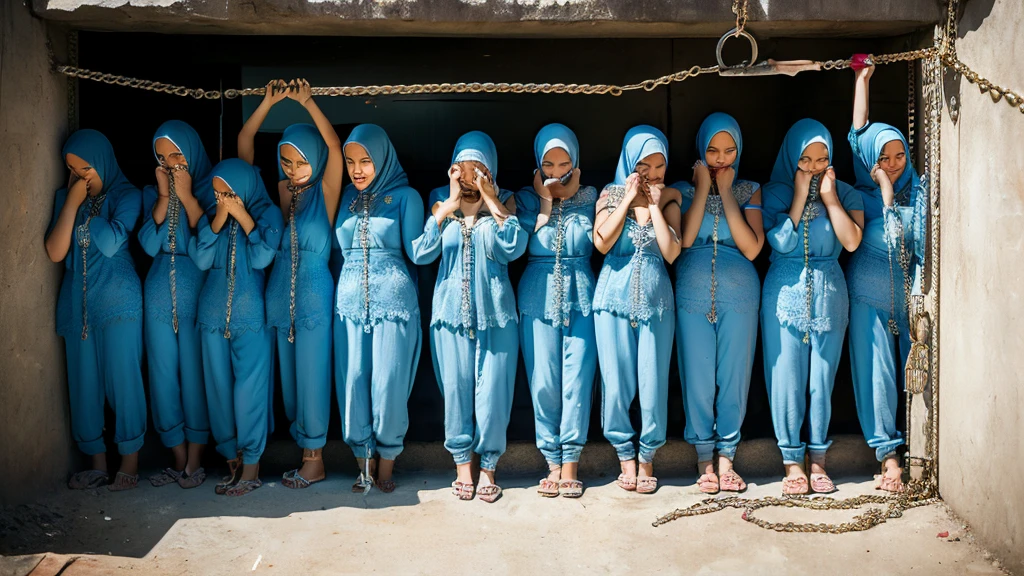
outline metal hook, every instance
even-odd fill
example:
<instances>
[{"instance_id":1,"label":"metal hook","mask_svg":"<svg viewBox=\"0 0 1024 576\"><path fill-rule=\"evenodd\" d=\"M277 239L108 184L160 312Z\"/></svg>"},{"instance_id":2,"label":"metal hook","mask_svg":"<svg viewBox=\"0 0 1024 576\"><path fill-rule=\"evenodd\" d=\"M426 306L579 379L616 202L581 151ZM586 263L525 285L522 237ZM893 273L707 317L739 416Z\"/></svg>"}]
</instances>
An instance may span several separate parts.
<instances>
[{"instance_id":1,"label":"metal hook","mask_svg":"<svg viewBox=\"0 0 1024 576\"><path fill-rule=\"evenodd\" d=\"M734 28L724 34L718 42L716 50L716 57L719 69L748 67L757 61L758 51L758 47L756 39L747 31ZM722 49L727 39L731 37L739 37L741 36L747 38L751 46L751 57L749 61L744 61L735 66L727 66L724 62L722 56Z\"/></svg>"}]
</instances>

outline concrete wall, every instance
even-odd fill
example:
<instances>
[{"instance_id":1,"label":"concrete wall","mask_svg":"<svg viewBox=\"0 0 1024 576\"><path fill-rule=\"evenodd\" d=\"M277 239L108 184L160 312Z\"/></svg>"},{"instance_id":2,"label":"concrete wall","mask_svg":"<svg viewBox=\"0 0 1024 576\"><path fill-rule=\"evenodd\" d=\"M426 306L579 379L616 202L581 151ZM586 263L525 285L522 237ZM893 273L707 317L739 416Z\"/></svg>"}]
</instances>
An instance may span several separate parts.
<instances>
[{"instance_id":1,"label":"concrete wall","mask_svg":"<svg viewBox=\"0 0 1024 576\"><path fill-rule=\"evenodd\" d=\"M40 491L50 489L63 479L70 465L71 453L63 347L54 330L54 308L63 267L49 261L42 244L52 209L54 192L67 175L60 158L60 148L67 134L66 82L49 72L46 47L47 24L35 18L20 1L0 2L0 153L4 166L3 186L0 197L0 351L0 505L26 501Z\"/></svg>"},{"instance_id":2,"label":"concrete wall","mask_svg":"<svg viewBox=\"0 0 1024 576\"><path fill-rule=\"evenodd\" d=\"M973 84L947 77L945 100L955 97L961 107L956 125L945 115L942 139L940 366L940 490L949 505L969 522L982 545L993 551L1013 573L1024 573L1024 401L1024 354L1024 343L1021 251L1024 220L1024 114L1002 101L996 104ZM975 0L966 4L960 27L959 57L976 71L1003 87L1024 95L1024 69L1018 60L1024 53L1024 39L1018 29L1024 18L1024 5L1018 0Z\"/></svg>"}]
</instances>

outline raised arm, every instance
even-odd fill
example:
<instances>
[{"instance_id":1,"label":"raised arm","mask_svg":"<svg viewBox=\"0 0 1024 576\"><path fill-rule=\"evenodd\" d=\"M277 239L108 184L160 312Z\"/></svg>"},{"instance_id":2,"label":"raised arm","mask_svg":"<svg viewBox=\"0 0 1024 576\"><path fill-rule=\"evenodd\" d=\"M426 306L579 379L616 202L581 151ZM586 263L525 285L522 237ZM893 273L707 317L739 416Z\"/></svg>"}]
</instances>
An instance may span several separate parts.
<instances>
[{"instance_id":1,"label":"raised arm","mask_svg":"<svg viewBox=\"0 0 1024 576\"><path fill-rule=\"evenodd\" d=\"M858 130L868 123L869 115L869 81L875 69L874 64L856 71L854 103L852 124L854 129Z\"/></svg>"},{"instance_id":2,"label":"raised arm","mask_svg":"<svg viewBox=\"0 0 1024 576\"><path fill-rule=\"evenodd\" d=\"M283 80L271 80L266 86L266 92L263 100L243 126L237 138L238 157L251 165L254 161L254 140L255 136L273 105L282 100L288 95L287 86Z\"/></svg>"},{"instance_id":3,"label":"raised arm","mask_svg":"<svg viewBox=\"0 0 1024 576\"><path fill-rule=\"evenodd\" d=\"M344 165L342 143L331 123L319 108L312 97L310 84L304 79L297 79L289 83L288 97L297 101L307 110L328 148L328 157L322 180L325 203L329 220L333 226L337 212L341 195Z\"/></svg>"}]
</instances>

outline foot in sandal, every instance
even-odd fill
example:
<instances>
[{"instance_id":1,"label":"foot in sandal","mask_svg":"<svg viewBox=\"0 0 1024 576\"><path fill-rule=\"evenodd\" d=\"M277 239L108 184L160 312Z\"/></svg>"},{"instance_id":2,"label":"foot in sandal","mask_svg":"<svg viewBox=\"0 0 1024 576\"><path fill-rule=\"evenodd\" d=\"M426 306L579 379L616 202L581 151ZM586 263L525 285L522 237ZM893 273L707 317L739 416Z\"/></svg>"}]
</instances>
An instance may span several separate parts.
<instances>
[{"instance_id":1,"label":"foot in sandal","mask_svg":"<svg viewBox=\"0 0 1024 576\"><path fill-rule=\"evenodd\" d=\"M386 494L394 492L396 486L393 480L393 473L395 461L382 458L380 458L377 465L377 476L375 485L381 492Z\"/></svg>"},{"instance_id":2,"label":"foot in sandal","mask_svg":"<svg viewBox=\"0 0 1024 576\"><path fill-rule=\"evenodd\" d=\"M807 494L809 490L808 479L801 464L786 464L786 476L783 480L782 491L783 495L803 495Z\"/></svg>"},{"instance_id":3,"label":"foot in sandal","mask_svg":"<svg viewBox=\"0 0 1024 576\"><path fill-rule=\"evenodd\" d=\"M494 503L502 496L502 488L496 484L494 478L494 471L481 468L480 473L480 480L476 492L479 499L488 503Z\"/></svg>"},{"instance_id":4,"label":"foot in sandal","mask_svg":"<svg viewBox=\"0 0 1024 576\"><path fill-rule=\"evenodd\" d=\"M559 483L561 479L561 465L548 462L549 474L540 480L537 492L541 496L551 498L559 496Z\"/></svg>"},{"instance_id":5,"label":"foot in sandal","mask_svg":"<svg viewBox=\"0 0 1024 576\"><path fill-rule=\"evenodd\" d=\"M104 470L97 470L93 469L79 472L72 475L68 483L69 488L75 490L95 489L107 485L109 481L109 474Z\"/></svg>"},{"instance_id":6,"label":"foot in sandal","mask_svg":"<svg viewBox=\"0 0 1024 576\"><path fill-rule=\"evenodd\" d=\"M720 454L719 457L719 487L721 491L732 492L742 492L746 490L747 485L741 476L735 470L731 459Z\"/></svg>"},{"instance_id":7,"label":"foot in sandal","mask_svg":"<svg viewBox=\"0 0 1024 576\"><path fill-rule=\"evenodd\" d=\"M303 449L302 461L303 463L302 467L285 473L282 478L282 485L291 489L304 489L325 479L326 478L322 458L322 448L317 449Z\"/></svg>"},{"instance_id":8,"label":"foot in sandal","mask_svg":"<svg viewBox=\"0 0 1024 576\"><path fill-rule=\"evenodd\" d=\"M621 473L616 480L617 485L624 490L629 491L635 491L637 487L636 460L622 460L620 464Z\"/></svg>"},{"instance_id":9,"label":"foot in sandal","mask_svg":"<svg viewBox=\"0 0 1024 576\"><path fill-rule=\"evenodd\" d=\"M714 470L714 465L712 461L707 461L698 463L698 472L700 475L697 479L696 483L701 493L708 494L717 494L719 491L719 479Z\"/></svg>"},{"instance_id":10,"label":"foot in sandal","mask_svg":"<svg viewBox=\"0 0 1024 576\"><path fill-rule=\"evenodd\" d=\"M565 498L580 498L583 494L583 484L578 478L578 462L563 462L561 469L561 474L559 484L559 495Z\"/></svg>"},{"instance_id":11,"label":"foot in sandal","mask_svg":"<svg viewBox=\"0 0 1024 576\"><path fill-rule=\"evenodd\" d=\"M262 486L262 482L259 478L259 463L254 464L243 464L241 467L241 476L238 482L226 490L225 495L234 497L243 496L252 492Z\"/></svg>"},{"instance_id":12,"label":"foot in sandal","mask_svg":"<svg viewBox=\"0 0 1024 576\"><path fill-rule=\"evenodd\" d=\"M639 494L651 494L657 491L658 484L658 480L653 474L653 463L649 462L640 462L636 482L636 492Z\"/></svg>"},{"instance_id":13,"label":"foot in sandal","mask_svg":"<svg viewBox=\"0 0 1024 576\"><path fill-rule=\"evenodd\" d=\"M139 482L138 467L138 452L126 455L123 454L120 468L113 480L107 487L109 491L114 492L129 490L137 487Z\"/></svg>"},{"instance_id":14,"label":"foot in sandal","mask_svg":"<svg viewBox=\"0 0 1024 576\"><path fill-rule=\"evenodd\" d=\"M226 461L229 473L228 476L222 477L221 481L215 485L215 493L219 495L223 495L241 479L241 471L242 454L238 451L236 458Z\"/></svg>"},{"instance_id":15,"label":"foot in sandal","mask_svg":"<svg viewBox=\"0 0 1024 576\"><path fill-rule=\"evenodd\" d=\"M810 470L810 488L812 492L820 494L829 494L837 491L836 487L826 472L824 466L825 462L824 455L822 455L811 459Z\"/></svg>"}]
</instances>

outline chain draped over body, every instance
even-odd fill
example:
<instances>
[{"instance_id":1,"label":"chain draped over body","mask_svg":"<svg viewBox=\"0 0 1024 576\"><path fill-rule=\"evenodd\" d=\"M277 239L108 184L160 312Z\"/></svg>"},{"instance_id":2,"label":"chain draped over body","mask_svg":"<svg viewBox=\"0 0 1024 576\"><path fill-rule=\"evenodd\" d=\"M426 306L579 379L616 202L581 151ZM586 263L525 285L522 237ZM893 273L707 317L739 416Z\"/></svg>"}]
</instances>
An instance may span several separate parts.
<instances>
[{"instance_id":1,"label":"chain draped over body","mask_svg":"<svg viewBox=\"0 0 1024 576\"><path fill-rule=\"evenodd\" d=\"M296 213L298 204L303 193L307 191L311 186L298 187L289 184L287 188L291 194L289 206L290 250L290 261L289 326L288 343L295 343L295 318L297 274L299 262L298 236L297 232Z\"/></svg>"},{"instance_id":2,"label":"chain draped over body","mask_svg":"<svg viewBox=\"0 0 1024 576\"><path fill-rule=\"evenodd\" d=\"M98 216L106 197L106 192L93 196L88 197L88 212L85 222L76 228L77 243L81 249L82 262L83 302L83 327L81 336L82 340L86 340L88 336L88 315L87 298L88 276L87 270L88 266L88 252L91 242L90 232L89 228L92 218Z\"/></svg>"}]
</instances>

